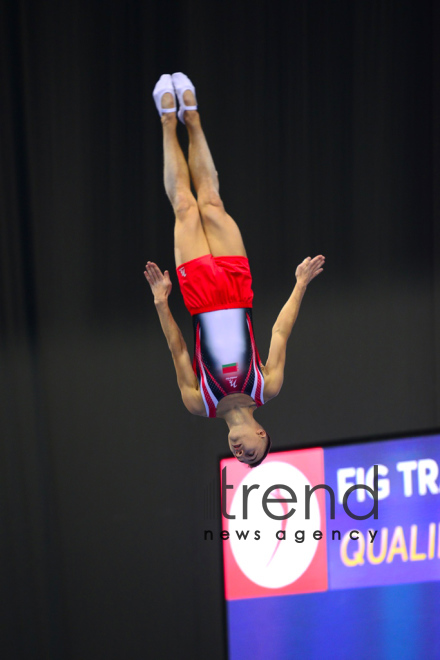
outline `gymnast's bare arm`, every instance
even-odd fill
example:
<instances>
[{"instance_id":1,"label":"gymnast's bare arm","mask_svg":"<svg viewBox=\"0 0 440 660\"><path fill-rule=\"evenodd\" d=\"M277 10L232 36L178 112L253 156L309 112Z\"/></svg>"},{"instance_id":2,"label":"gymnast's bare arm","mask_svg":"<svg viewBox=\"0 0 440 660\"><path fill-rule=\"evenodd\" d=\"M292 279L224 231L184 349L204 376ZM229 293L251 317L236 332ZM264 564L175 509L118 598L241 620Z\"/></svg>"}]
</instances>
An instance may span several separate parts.
<instances>
[{"instance_id":1,"label":"gymnast's bare arm","mask_svg":"<svg viewBox=\"0 0 440 660\"><path fill-rule=\"evenodd\" d=\"M310 282L323 271L325 256L319 255L312 259L308 257L296 268L296 284L290 297L282 309L272 329L272 335L268 357L263 373L265 378L264 391L266 401L271 399L278 395L283 383L287 342L297 318L303 297Z\"/></svg>"},{"instance_id":2,"label":"gymnast's bare arm","mask_svg":"<svg viewBox=\"0 0 440 660\"><path fill-rule=\"evenodd\" d=\"M152 262L147 262L144 273L153 293L155 306L159 317L162 329L167 340L168 346L171 352L176 372L178 385L181 392L183 402L185 406L192 414L206 416L206 412L196 376L193 370L191 361L184 338L169 309L168 298L171 292L172 286L168 271L161 272L157 265Z\"/></svg>"}]
</instances>

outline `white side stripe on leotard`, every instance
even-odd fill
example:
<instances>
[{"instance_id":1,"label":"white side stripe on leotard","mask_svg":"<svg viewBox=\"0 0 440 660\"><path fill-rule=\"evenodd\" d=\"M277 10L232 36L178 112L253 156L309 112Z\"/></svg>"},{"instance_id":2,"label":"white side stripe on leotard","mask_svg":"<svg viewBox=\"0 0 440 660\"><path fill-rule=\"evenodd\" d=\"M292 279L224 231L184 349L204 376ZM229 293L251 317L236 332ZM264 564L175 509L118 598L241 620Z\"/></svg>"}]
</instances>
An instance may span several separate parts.
<instances>
[{"instance_id":1,"label":"white side stripe on leotard","mask_svg":"<svg viewBox=\"0 0 440 660\"><path fill-rule=\"evenodd\" d=\"M208 396L210 397L212 402L214 406L214 412L218 405L218 400L213 393L209 385L202 359L201 354L200 346L201 342L201 329L199 324L198 331L199 335L198 340L198 350L196 354L196 359L197 359L201 376L201 385L200 389L205 406L206 412L208 417L210 417L210 408L205 395L204 389L206 388Z\"/></svg>"},{"instance_id":2,"label":"white side stripe on leotard","mask_svg":"<svg viewBox=\"0 0 440 660\"><path fill-rule=\"evenodd\" d=\"M254 382L253 387L251 393L251 397L255 402L255 395L259 383L260 385L260 393L259 397L263 406L264 402L263 394L264 388L264 378L262 373L257 365L256 357L255 342L252 329L248 317L247 322L250 334L251 339L252 353L252 361L254 372Z\"/></svg>"}]
</instances>

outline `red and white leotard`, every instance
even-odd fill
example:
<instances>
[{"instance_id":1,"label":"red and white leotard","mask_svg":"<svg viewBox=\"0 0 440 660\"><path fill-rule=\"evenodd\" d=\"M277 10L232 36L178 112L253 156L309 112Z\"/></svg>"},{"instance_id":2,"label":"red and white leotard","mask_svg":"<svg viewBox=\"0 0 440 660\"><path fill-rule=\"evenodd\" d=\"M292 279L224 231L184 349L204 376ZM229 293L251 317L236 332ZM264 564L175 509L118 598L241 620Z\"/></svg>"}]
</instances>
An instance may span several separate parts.
<instances>
[{"instance_id":1,"label":"red and white leotard","mask_svg":"<svg viewBox=\"0 0 440 660\"><path fill-rule=\"evenodd\" d=\"M255 342L252 321L252 308L234 308L216 310L193 315L195 346L193 368L197 377L208 417L216 417L216 409L220 400L229 394L240 393L249 394L258 407L264 404L264 379L261 367L261 362Z\"/></svg>"}]
</instances>

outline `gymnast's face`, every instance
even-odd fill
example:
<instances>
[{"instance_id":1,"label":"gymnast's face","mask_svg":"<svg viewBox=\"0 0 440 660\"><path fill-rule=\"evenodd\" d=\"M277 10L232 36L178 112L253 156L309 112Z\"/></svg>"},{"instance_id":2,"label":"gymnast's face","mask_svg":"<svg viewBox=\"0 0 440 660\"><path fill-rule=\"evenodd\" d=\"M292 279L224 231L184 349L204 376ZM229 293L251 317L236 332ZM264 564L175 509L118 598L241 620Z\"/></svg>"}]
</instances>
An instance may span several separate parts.
<instances>
[{"instance_id":1,"label":"gymnast's face","mask_svg":"<svg viewBox=\"0 0 440 660\"><path fill-rule=\"evenodd\" d=\"M247 423L239 425L230 430L228 437L228 442L232 453L240 462L252 465L259 462L263 456L267 448L268 438L267 434L263 428L253 420L254 423Z\"/></svg>"}]
</instances>

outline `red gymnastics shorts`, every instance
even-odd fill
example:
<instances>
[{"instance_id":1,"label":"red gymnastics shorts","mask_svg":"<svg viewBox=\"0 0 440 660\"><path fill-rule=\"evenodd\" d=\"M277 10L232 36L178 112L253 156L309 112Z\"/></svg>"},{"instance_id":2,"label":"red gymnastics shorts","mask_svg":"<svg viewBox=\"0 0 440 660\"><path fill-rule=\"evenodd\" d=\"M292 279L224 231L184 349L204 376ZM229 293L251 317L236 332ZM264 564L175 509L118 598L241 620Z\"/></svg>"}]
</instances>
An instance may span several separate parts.
<instances>
[{"instance_id":1,"label":"red gymnastics shorts","mask_svg":"<svg viewBox=\"0 0 440 660\"><path fill-rule=\"evenodd\" d=\"M191 315L228 308L251 308L253 299L252 280L248 258L240 256L230 256L214 257L211 253L181 264L176 270L180 287L186 307Z\"/></svg>"}]
</instances>

